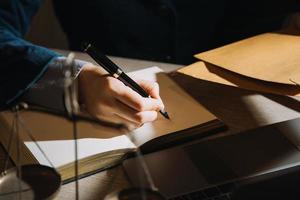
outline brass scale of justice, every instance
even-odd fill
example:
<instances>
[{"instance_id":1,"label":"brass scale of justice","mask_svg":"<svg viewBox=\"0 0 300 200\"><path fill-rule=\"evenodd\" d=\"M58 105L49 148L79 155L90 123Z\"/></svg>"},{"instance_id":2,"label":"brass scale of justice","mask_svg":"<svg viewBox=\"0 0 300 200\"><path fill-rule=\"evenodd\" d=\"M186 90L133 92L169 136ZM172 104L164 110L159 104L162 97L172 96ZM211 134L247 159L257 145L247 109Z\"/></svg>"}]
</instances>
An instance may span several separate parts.
<instances>
[{"instance_id":1,"label":"brass scale of justice","mask_svg":"<svg viewBox=\"0 0 300 200\"><path fill-rule=\"evenodd\" d=\"M54 199L57 195L62 185L61 177L49 159L35 139L29 127L27 127L19 114L19 110L28 110L36 112L41 112L53 115L58 115L66 118L72 122L73 130L74 146L75 162L74 160L75 182L75 199L79 200L79 192L78 153L77 128L76 123L81 120L96 124L102 126L116 129L121 132L125 133L132 143L135 144L133 136L125 125L112 123L78 115L79 111L79 105L77 101L77 83L73 77L75 77L74 61L75 55L74 53L70 53L65 61L64 87L65 98L64 98L67 114L58 113L50 110L29 105L25 103L20 103L13 106L10 110L14 115L5 157L4 169L1 170L2 172L0 176L0 199L11 200L25 200ZM139 159L139 163L146 177L145 178L149 186L145 186L143 180L138 188L128 188L114 193L108 194L104 200L161 200L165 199L159 192L155 186L139 148L137 148L136 155ZM23 128L27 134L48 162L50 166L35 164L21 165L20 157L21 153L20 144L20 140L12 141L16 138L18 138L20 128ZM17 152L17 160L14 167L8 169L9 156L14 141L16 142Z\"/></svg>"}]
</instances>

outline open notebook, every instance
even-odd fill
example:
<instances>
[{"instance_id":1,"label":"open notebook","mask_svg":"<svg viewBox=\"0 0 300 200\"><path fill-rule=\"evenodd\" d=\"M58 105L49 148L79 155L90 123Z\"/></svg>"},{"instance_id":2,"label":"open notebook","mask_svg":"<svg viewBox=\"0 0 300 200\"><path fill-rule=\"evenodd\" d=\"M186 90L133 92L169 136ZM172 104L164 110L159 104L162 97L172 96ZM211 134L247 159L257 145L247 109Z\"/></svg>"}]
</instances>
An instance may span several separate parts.
<instances>
[{"instance_id":1,"label":"open notebook","mask_svg":"<svg viewBox=\"0 0 300 200\"><path fill-rule=\"evenodd\" d=\"M143 151L150 152L177 142L190 138L203 136L223 128L224 124L220 120L192 98L174 82L158 67L147 68L128 74L135 78L140 78L157 81L160 86L160 93L171 119L172 120L168 120L159 115L158 119L152 123L148 123L137 129L131 133L135 141L135 145L124 135L120 135L114 130L86 122L78 122L79 166L79 175L84 176L95 172L118 163L127 153L135 150L137 146L141 147ZM21 111L20 116L26 127L30 129L33 136L56 169L60 172L64 181L74 178L74 142L72 132L72 123L63 117L29 111ZM21 160L21 164L38 163L45 165L50 165L43 154L29 137L24 128L20 127L20 133L22 153ZM7 148L11 128L13 119L13 114L8 111L0 113L0 138L3 145ZM16 161L16 144L14 144L10 154L13 160Z\"/></svg>"}]
</instances>

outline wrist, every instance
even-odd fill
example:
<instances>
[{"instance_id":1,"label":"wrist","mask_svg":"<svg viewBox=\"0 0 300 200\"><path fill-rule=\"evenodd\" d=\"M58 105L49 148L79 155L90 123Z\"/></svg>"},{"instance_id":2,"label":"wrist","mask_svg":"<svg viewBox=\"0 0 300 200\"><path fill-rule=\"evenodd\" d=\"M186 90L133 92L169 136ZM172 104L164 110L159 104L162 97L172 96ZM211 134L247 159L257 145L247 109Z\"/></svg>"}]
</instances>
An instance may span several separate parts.
<instances>
[{"instance_id":1,"label":"wrist","mask_svg":"<svg viewBox=\"0 0 300 200\"><path fill-rule=\"evenodd\" d=\"M78 81L78 100L82 107L85 107L85 105L87 93L91 88L94 83L95 80L101 76L105 75L105 72L101 70L101 68L90 63L85 63L87 64L83 65L77 77Z\"/></svg>"}]
</instances>

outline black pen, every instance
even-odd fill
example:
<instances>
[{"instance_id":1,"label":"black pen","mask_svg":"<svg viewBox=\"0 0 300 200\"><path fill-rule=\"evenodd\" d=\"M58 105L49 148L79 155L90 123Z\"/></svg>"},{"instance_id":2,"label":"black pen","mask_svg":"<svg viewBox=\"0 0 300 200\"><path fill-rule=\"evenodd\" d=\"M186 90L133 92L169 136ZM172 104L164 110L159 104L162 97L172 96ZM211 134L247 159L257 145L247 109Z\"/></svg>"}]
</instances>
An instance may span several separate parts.
<instances>
[{"instance_id":1,"label":"black pen","mask_svg":"<svg viewBox=\"0 0 300 200\"><path fill-rule=\"evenodd\" d=\"M83 50L88 54L102 67L111 75L116 78L123 82L126 86L130 87L138 93L143 97L151 97L142 87L133 80L119 67L113 62L105 55L100 52L93 46L89 43L85 43L83 46ZM163 110L158 111L167 119L171 119L170 118L167 112Z\"/></svg>"}]
</instances>

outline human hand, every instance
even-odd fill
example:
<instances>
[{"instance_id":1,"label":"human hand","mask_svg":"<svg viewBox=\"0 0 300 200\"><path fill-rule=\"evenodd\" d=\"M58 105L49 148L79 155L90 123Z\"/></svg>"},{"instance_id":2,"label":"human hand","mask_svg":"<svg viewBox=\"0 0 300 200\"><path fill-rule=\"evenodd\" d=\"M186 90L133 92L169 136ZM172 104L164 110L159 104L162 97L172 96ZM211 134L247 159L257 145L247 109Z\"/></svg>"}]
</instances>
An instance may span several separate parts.
<instances>
[{"instance_id":1,"label":"human hand","mask_svg":"<svg viewBox=\"0 0 300 200\"><path fill-rule=\"evenodd\" d=\"M100 68L90 64L84 66L79 75L79 90L80 102L84 104L88 112L93 116L99 119L105 120L117 123L122 123L128 126L129 129L136 128L147 122L154 121L157 117L158 111L164 108L164 106L159 95L159 85L156 83L143 80L136 80L137 82L152 98L145 98L141 96L136 92L122 83L121 81L108 75Z\"/></svg>"}]
</instances>

